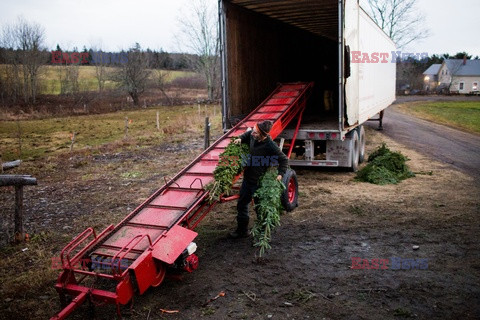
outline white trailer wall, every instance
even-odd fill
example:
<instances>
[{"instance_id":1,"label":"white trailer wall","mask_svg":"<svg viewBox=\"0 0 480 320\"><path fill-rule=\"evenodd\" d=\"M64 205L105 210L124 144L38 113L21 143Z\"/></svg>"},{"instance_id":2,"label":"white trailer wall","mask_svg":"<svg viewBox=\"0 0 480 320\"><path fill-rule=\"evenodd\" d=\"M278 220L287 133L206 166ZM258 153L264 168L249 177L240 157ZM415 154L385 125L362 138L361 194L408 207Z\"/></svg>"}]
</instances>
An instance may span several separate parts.
<instances>
[{"instance_id":1,"label":"white trailer wall","mask_svg":"<svg viewBox=\"0 0 480 320\"><path fill-rule=\"evenodd\" d=\"M390 105L395 99L396 62L392 62L392 52L396 51L395 43L384 33L380 31L379 28L371 18L360 8L359 31L360 31L359 44L359 48L362 53L365 52L370 54L375 53L388 53L387 63L359 63L359 123L362 123Z\"/></svg>"}]
</instances>

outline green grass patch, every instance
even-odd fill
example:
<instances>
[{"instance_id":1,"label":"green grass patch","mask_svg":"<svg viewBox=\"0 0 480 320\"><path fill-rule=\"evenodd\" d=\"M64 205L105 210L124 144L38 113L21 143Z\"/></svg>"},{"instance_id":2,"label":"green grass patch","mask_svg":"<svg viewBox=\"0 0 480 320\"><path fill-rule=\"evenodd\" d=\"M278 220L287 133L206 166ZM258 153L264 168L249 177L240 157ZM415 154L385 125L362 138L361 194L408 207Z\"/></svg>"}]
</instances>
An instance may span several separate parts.
<instances>
[{"instance_id":1,"label":"green grass patch","mask_svg":"<svg viewBox=\"0 0 480 320\"><path fill-rule=\"evenodd\" d=\"M133 171L129 172L125 172L120 175L122 178L127 179L133 179L138 178L142 176L142 173L137 171Z\"/></svg>"},{"instance_id":2,"label":"green grass patch","mask_svg":"<svg viewBox=\"0 0 480 320\"><path fill-rule=\"evenodd\" d=\"M451 126L463 130L475 133L480 133L480 102L476 101L465 101L461 102L455 101L446 101L444 102L418 102L406 105L399 106L401 110L411 113L417 116L434 122Z\"/></svg>"}]
</instances>

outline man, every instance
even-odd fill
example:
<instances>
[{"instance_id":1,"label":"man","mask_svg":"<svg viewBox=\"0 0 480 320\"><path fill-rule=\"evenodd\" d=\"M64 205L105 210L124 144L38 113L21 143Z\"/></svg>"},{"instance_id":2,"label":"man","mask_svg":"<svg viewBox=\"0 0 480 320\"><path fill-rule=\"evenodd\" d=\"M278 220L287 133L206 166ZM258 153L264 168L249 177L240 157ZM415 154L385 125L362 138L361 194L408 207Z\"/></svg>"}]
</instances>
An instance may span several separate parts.
<instances>
[{"instance_id":1,"label":"man","mask_svg":"<svg viewBox=\"0 0 480 320\"><path fill-rule=\"evenodd\" d=\"M271 138L269 134L272 127L272 122L267 120L256 124L254 128L242 134L233 142L237 144L244 143L249 144L249 155L248 159L243 159L245 166L242 185L240 191L240 196L237 205L237 229L230 233L230 237L235 239L247 237L249 220L248 206L252 199L255 192L259 186L259 179L267 170L272 165L278 165L278 173L277 180L281 181L282 177L286 173L288 165L288 159L285 155ZM253 201L257 203L258 198Z\"/></svg>"}]
</instances>

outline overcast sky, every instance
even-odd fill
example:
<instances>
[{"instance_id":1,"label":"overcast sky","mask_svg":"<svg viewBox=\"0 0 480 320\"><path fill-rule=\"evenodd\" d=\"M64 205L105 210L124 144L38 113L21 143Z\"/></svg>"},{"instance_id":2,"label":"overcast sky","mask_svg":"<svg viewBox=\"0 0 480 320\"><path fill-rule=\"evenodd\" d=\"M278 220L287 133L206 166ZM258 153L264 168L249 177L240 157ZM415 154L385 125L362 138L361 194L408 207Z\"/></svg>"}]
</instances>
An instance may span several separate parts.
<instances>
[{"instance_id":1,"label":"overcast sky","mask_svg":"<svg viewBox=\"0 0 480 320\"><path fill-rule=\"evenodd\" d=\"M20 14L29 21L36 21L45 28L47 44L50 49L55 49L57 42L62 48L71 50L75 47L82 48L84 44L88 47L101 45L105 49L114 51L128 48L138 41L145 48L158 49L162 48L166 51L178 51L183 49L176 40L179 28L178 19L182 17L188 0L139 0L135 1L111 0L81 0L74 2L62 0L2 0L0 4L0 24L13 23ZM480 55L479 25L480 7L480 0L418 0L418 7L426 14L426 26L431 30L431 36L422 42L411 45L408 51L434 53L448 53L453 54L460 51L466 51L473 55ZM218 0L209 0L214 6Z\"/></svg>"}]
</instances>

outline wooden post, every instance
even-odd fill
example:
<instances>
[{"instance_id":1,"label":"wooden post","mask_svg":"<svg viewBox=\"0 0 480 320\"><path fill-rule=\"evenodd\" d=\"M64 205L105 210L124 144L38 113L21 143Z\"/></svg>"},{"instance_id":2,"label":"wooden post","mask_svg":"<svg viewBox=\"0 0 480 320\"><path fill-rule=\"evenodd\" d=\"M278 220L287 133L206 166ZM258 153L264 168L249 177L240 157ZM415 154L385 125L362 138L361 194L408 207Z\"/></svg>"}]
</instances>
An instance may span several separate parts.
<instances>
[{"instance_id":1,"label":"wooden post","mask_svg":"<svg viewBox=\"0 0 480 320\"><path fill-rule=\"evenodd\" d=\"M127 138L128 134L128 117L125 117L125 134L124 138Z\"/></svg>"},{"instance_id":2,"label":"wooden post","mask_svg":"<svg viewBox=\"0 0 480 320\"><path fill-rule=\"evenodd\" d=\"M285 140L286 139L282 138L280 140L279 149L282 150L283 150L283 147Z\"/></svg>"},{"instance_id":3,"label":"wooden post","mask_svg":"<svg viewBox=\"0 0 480 320\"><path fill-rule=\"evenodd\" d=\"M21 129L19 121L17 119L17 130L18 148L18 156L21 157L22 153L22 129Z\"/></svg>"},{"instance_id":4,"label":"wooden post","mask_svg":"<svg viewBox=\"0 0 480 320\"><path fill-rule=\"evenodd\" d=\"M200 118L200 104L197 104L198 108L198 115Z\"/></svg>"},{"instance_id":5,"label":"wooden post","mask_svg":"<svg viewBox=\"0 0 480 320\"><path fill-rule=\"evenodd\" d=\"M72 135L71 139L70 152L72 152L75 141L75 138L77 133L75 132L73 132Z\"/></svg>"},{"instance_id":6,"label":"wooden post","mask_svg":"<svg viewBox=\"0 0 480 320\"><path fill-rule=\"evenodd\" d=\"M23 186L21 185L16 185L15 188L15 206L14 227L15 241L19 242L24 240L23 219Z\"/></svg>"},{"instance_id":7,"label":"wooden post","mask_svg":"<svg viewBox=\"0 0 480 320\"><path fill-rule=\"evenodd\" d=\"M210 128L209 117L205 117L205 131L204 149L207 149L210 145Z\"/></svg>"},{"instance_id":8,"label":"wooden post","mask_svg":"<svg viewBox=\"0 0 480 320\"><path fill-rule=\"evenodd\" d=\"M0 172L6 171L14 168L19 166L22 162L21 160L16 160L14 161L6 162L1 164ZM1 154L0 157L0 163L2 162L1 159Z\"/></svg>"},{"instance_id":9,"label":"wooden post","mask_svg":"<svg viewBox=\"0 0 480 320\"><path fill-rule=\"evenodd\" d=\"M159 115L159 111L157 111L156 114L156 125L157 131L160 131Z\"/></svg>"},{"instance_id":10,"label":"wooden post","mask_svg":"<svg viewBox=\"0 0 480 320\"><path fill-rule=\"evenodd\" d=\"M31 176L25 175L0 175L0 187L7 186L15 186L15 208L14 221L15 241L23 241L25 238L23 226L23 213L24 209L23 204L23 186L28 185L37 185L37 180Z\"/></svg>"},{"instance_id":11,"label":"wooden post","mask_svg":"<svg viewBox=\"0 0 480 320\"><path fill-rule=\"evenodd\" d=\"M379 117L379 128L378 126L377 130L383 130L383 124L384 110L382 110L381 112L380 110Z\"/></svg>"}]
</instances>

